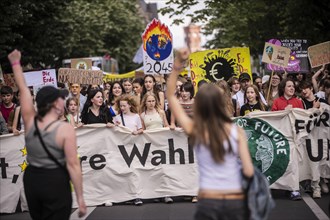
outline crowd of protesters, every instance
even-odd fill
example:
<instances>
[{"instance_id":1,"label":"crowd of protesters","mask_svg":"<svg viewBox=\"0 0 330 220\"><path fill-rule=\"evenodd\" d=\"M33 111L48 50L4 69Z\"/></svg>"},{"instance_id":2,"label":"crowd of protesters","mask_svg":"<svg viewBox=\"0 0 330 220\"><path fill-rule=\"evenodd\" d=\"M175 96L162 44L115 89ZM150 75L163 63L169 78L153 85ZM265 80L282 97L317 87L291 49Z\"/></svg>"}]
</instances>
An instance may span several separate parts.
<instances>
[{"instance_id":1,"label":"crowd of protesters","mask_svg":"<svg viewBox=\"0 0 330 220\"><path fill-rule=\"evenodd\" d=\"M170 111L165 94L164 85L158 83L153 75L145 75L145 78L125 79L121 81L106 82L102 85L87 85L69 84L69 94L65 106L65 111L59 118L75 127L80 127L86 124L103 123L110 127L118 125L127 127L132 130L132 135L138 135L149 129L164 127L172 129L182 126L177 118ZM225 109L231 117L244 116L254 111L277 111L295 108L307 109L312 108L319 108L321 103L330 104L330 77L329 73L330 65L323 65L316 73L287 73L275 72L268 75L252 74L242 73L237 77L232 77L228 81L222 80L213 83L222 89L223 93L219 100L223 99ZM0 91L1 95L0 112L0 134L12 133L18 136L24 129L24 122L21 113L19 92L15 93L11 87L2 84ZM175 96L186 113L190 118L194 118L193 105L196 92L190 78L179 75L176 82ZM328 193L329 191L326 178L319 182L311 184L313 198L321 198L321 192ZM297 200L302 199L299 192L291 192L291 200ZM165 202L170 203L174 201L169 197L165 197ZM198 86L204 86L207 82L203 80ZM142 204L141 200L137 199L136 205ZM197 202L196 197L192 201Z\"/></svg>"}]
</instances>

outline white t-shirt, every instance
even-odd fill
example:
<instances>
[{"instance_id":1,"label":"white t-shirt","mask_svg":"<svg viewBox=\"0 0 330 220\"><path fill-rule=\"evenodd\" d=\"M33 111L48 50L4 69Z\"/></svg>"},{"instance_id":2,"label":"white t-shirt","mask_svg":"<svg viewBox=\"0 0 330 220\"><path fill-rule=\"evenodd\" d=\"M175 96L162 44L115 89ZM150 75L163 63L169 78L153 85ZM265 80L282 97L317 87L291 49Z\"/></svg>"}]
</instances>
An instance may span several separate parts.
<instances>
[{"instance_id":1,"label":"white t-shirt","mask_svg":"<svg viewBox=\"0 0 330 220\"><path fill-rule=\"evenodd\" d=\"M322 98L325 99L325 92L323 91L319 91L316 93L315 94L318 98Z\"/></svg>"},{"instance_id":2,"label":"white t-shirt","mask_svg":"<svg viewBox=\"0 0 330 220\"><path fill-rule=\"evenodd\" d=\"M236 99L240 106L241 107L246 103L244 99L244 92L242 90L238 91L235 95L232 96L233 99ZM267 103L263 95L261 95L263 94L259 92L259 97L260 95L261 101L265 104L263 105L267 105Z\"/></svg>"},{"instance_id":3,"label":"white t-shirt","mask_svg":"<svg viewBox=\"0 0 330 220\"><path fill-rule=\"evenodd\" d=\"M142 125L140 116L137 114L130 115L124 114L123 115L124 122L123 124L122 120L120 113L119 115L116 115L113 120L115 123L118 122L122 125L129 128L132 132L137 131L137 130L142 128Z\"/></svg>"}]
</instances>

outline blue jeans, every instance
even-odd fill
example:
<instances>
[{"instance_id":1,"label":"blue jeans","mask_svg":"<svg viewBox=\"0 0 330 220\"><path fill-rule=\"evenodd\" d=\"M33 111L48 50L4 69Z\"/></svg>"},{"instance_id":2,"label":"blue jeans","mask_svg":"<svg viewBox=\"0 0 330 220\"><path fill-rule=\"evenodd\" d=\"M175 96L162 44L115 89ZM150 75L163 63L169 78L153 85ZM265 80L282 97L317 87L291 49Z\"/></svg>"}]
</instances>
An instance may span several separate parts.
<instances>
[{"instance_id":1,"label":"blue jeans","mask_svg":"<svg viewBox=\"0 0 330 220\"><path fill-rule=\"evenodd\" d=\"M197 208L194 219L197 220L243 220L248 219L248 212L245 200L244 199L240 200L210 199L199 199L198 201Z\"/></svg>"}]
</instances>

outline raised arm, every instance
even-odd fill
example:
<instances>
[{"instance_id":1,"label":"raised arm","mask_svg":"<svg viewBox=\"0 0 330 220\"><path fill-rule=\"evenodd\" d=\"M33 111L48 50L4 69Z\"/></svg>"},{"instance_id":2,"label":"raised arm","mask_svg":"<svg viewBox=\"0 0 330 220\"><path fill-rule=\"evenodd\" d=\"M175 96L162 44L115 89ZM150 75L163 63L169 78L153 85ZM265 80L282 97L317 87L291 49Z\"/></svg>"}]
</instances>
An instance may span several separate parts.
<instances>
[{"instance_id":1,"label":"raised arm","mask_svg":"<svg viewBox=\"0 0 330 220\"><path fill-rule=\"evenodd\" d=\"M20 51L16 50L15 50L9 54L8 58L12 66L12 68L14 75L15 80L21 95L20 99L21 111L25 127L25 133L28 133L27 132L32 125L33 124L33 120L36 114L33 103L33 99L29 89L26 84L21 65L20 63L21 59L21 55Z\"/></svg>"},{"instance_id":2,"label":"raised arm","mask_svg":"<svg viewBox=\"0 0 330 220\"><path fill-rule=\"evenodd\" d=\"M192 120L185 112L179 101L175 95L176 87L176 82L179 74L183 68L182 62L183 63L188 57L188 51L186 50L182 50L180 51L179 51L178 55L175 59L173 69L168 79L167 84L167 89L166 94L169 105L171 109L171 114L173 114L184 130L188 135L192 133L193 126L193 122Z\"/></svg>"},{"instance_id":3,"label":"raised arm","mask_svg":"<svg viewBox=\"0 0 330 220\"><path fill-rule=\"evenodd\" d=\"M323 65L312 77L312 81L314 92L315 93L317 93L319 91L318 86L317 78L318 78L320 74L324 71L325 67L325 65Z\"/></svg>"}]
</instances>

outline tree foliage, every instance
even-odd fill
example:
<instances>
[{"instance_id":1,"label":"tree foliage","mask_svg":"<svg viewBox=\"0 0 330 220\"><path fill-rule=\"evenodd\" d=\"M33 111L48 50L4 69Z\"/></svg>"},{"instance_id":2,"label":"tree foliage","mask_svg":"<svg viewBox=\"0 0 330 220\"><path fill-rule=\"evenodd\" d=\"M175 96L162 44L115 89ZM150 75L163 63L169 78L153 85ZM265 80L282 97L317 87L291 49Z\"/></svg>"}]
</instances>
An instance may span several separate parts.
<instances>
[{"instance_id":1,"label":"tree foliage","mask_svg":"<svg viewBox=\"0 0 330 220\"><path fill-rule=\"evenodd\" d=\"M2 65L8 63L6 57L8 53L15 48L20 49L23 53L23 64L30 63L34 68L55 67L60 67L62 59L95 56L103 56L106 52L119 61L119 67L121 72L131 70L137 66L132 63L132 59L141 42L141 34L145 26L142 18L139 16L136 1L125 0L121 1L117 0L97 0L93 1L83 0L49 0L45 1L33 0L19 0L15 1L5 0L1 0L1 9L0 17L3 22L0 27L0 61Z\"/></svg>"},{"instance_id":2,"label":"tree foliage","mask_svg":"<svg viewBox=\"0 0 330 220\"><path fill-rule=\"evenodd\" d=\"M204 0L205 8L199 9L193 13L188 15L193 23L199 22L203 22L203 32L207 35L211 35L215 37L204 46L210 48L221 48L237 46L249 46L251 54L256 56L262 52L265 41L272 38L285 39L307 39L310 45L320 43L329 40L330 32L330 1L314 0L302 0L298 1L290 0L280 0L271 2L267 0L248 0L244 1L238 0ZM163 14L169 14L173 19L174 24L183 23L183 18L179 15L186 14L192 5L198 4L199 0L168 0L165 7L159 10Z\"/></svg>"}]
</instances>

